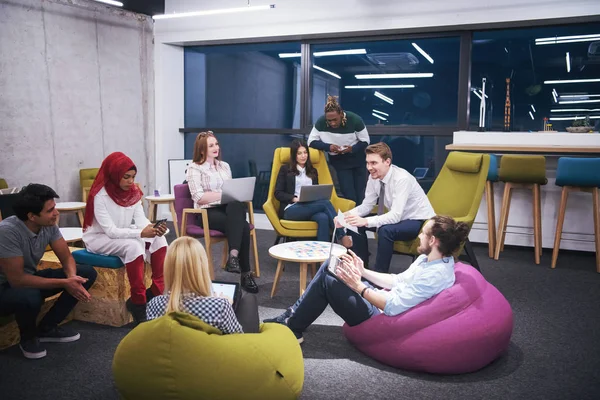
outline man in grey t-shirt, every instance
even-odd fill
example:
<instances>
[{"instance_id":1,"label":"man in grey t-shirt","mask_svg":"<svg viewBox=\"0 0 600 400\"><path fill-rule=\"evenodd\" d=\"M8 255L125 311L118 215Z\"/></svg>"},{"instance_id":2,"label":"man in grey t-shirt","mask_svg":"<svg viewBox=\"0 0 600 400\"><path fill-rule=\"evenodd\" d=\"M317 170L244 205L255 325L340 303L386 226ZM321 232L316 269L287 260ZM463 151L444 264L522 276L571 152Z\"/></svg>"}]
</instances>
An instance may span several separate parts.
<instances>
[{"instance_id":1,"label":"man in grey t-shirt","mask_svg":"<svg viewBox=\"0 0 600 400\"><path fill-rule=\"evenodd\" d=\"M78 301L89 301L90 297L88 290L94 282L97 274L92 266L76 265L67 245L56 224L58 215L55 205L56 192L48 186L37 184L30 184L21 190L13 205L15 215L0 222L0 316L14 314L20 331L20 347L25 357L32 359L41 358L47 354L40 342L71 342L79 339L80 335L67 327L57 326L75 306ZM62 269L51 269L37 270L37 266L48 244L62 263ZM53 306L36 327L36 320L45 298L63 292Z\"/></svg>"}]
</instances>

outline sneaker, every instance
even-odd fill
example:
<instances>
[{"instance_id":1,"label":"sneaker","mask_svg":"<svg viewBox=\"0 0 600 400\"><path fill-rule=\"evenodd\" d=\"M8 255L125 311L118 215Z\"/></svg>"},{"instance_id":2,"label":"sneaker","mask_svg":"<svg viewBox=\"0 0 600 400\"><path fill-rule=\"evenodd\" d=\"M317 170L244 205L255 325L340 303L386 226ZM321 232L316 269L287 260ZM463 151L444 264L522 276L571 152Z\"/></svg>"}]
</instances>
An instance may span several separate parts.
<instances>
[{"instance_id":1,"label":"sneaker","mask_svg":"<svg viewBox=\"0 0 600 400\"><path fill-rule=\"evenodd\" d=\"M266 319L263 320L264 323L277 323L281 324L286 325L287 321L287 320L292 314L292 308L290 307L285 310L285 312L274 318L270 318Z\"/></svg>"},{"instance_id":2,"label":"sneaker","mask_svg":"<svg viewBox=\"0 0 600 400\"><path fill-rule=\"evenodd\" d=\"M126 302L126 308L131 314L134 320L136 326L143 322L146 322L147 318L146 313L146 304L133 304L129 298Z\"/></svg>"},{"instance_id":3,"label":"sneaker","mask_svg":"<svg viewBox=\"0 0 600 400\"><path fill-rule=\"evenodd\" d=\"M253 278L252 272L247 272L242 274L241 279L241 285L243 289L250 293L258 293L259 289L256 283Z\"/></svg>"},{"instance_id":4,"label":"sneaker","mask_svg":"<svg viewBox=\"0 0 600 400\"><path fill-rule=\"evenodd\" d=\"M294 334L299 344L303 343L304 340L302 332L292 331Z\"/></svg>"},{"instance_id":5,"label":"sneaker","mask_svg":"<svg viewBox=\"0 0 600 400\"><path fill-rule=\"evenodd\" d=\"M227 272L240 274L241 270L239 262L239 258L230 255L226 264L225 270L227 271Z\"/></svg>"},{"instance_id":6,"label":"sneaker","mask_svg":"<svg viewBox=\"0 0 600 400\"><path fill-rule=\"evenodd\" d=\"M71 329L67 327L61 326L57 326L47 331L40 331L38 334L38 338L40 342L46 342L65 343L72 342L76 341L80 339L80 334Z\"/></svg>"},{"instance_id":7,"label":"sneaker","mask_svg":"<svg viewBox=\"0 0 600 400\"><path fill-rule=\"evenodd\" d=\"M41 345L37 337L29 340L21 341L19 346L24 356L29 359L37 359L45 357L47 354L46 349Z\"/></svg>"}]
</instances>

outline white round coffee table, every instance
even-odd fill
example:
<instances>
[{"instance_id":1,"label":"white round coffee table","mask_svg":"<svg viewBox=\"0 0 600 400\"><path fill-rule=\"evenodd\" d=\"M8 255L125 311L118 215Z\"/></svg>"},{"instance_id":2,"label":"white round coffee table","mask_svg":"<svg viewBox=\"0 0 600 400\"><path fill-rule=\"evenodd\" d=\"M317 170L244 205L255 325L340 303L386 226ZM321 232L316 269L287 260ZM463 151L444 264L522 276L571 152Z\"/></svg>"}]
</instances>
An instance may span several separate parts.
<instances>
[{"instance_id":1,"label":"white round coffee table","mask_svg":"<svg viewBox=\"0 0 600 400\"><path fill-rule=\"evenodd\" d=\"M57 202L56 205L56 209L61 213L75 212L77 215L81 225L83 228L84 220L84 211L86 207L86 202ZM58 218L57 223L58 225Z\"/></svg>"},{"instance_id":2,"label":"white round coffee table","mask_svg":"<svg viewBox=\"0 0 600 400\"><path fill-rule=\"evenodd\" d=\"M284 261L295 262L300 263L300 296L304 293L307 283L307 275L309 263L311 266L313 278L316 273L316 263L321 263L329 258L331 243L327 242L313 241L295 241L280 244L273 246L269 249L269 254L274 258L279 259L270 298L273 298L275 294L277 285L281 275ZM338 244L333 244L332 255L339 257L347 252L346 248Z\"/></svg>"},{"instance_id":3,"label":"white round coffee table","mask_svg":"<svg viewBox=\"0 0 600 400\"><path fill-rule=\"evenodd\" d=\"M168 204L171 212L176 233L176 237L179 237L179 229L178 225L177 216L174 206L175 196L170 194L166 194L158 196L147 196L144 198L148 201L149 219L151 222L155 222L154 218L156 217L156 209L159 204Z\"/></svg>"}]
</instances>

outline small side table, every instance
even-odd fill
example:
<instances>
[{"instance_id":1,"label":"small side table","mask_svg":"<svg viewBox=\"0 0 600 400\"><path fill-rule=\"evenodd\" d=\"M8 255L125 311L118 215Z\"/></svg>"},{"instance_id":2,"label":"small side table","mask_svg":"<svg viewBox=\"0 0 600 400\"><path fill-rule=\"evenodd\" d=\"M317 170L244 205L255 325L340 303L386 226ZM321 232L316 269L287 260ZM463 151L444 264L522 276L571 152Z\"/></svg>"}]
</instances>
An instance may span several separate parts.
<instances>
[{"instance_id":1,"label":"small side table","mask_svg":"<svg viewBox=\"0 0 600 400\"><path fill-rule=\"evenodd\" d=\"M308 267L310 264L313 278L316 273L316 263L320 263L328 259L331 243L327 242L313 241L295 241L280 244L273 246L269 249L270 256L279 260L271 293L271 299L275 294L277 285L281 275L284 261L287 261L300 263L300 296L304 293L307 283L307 277ZM347 252L346 248L338 244L333 244L332 254L337 257L341 256Z\"/></svg>"},{"instance_id":2,"label":"small side table","mask_svg":"<svg viewBox=\"0 0 600 400\"><path fill-rule=\"evenodd\" d=\"M175 196L169 194L168 195L154 196L146 196L145 198L148 202L149 215L148 217L150 221L154 222L157 206L160 204L169 204L169 206L172 216L175 229L176 237L179 237L179 230L177 216L174 206Z\"/></svg>"},{"instance_id":3,"label":"small side table","mask_svg":"<svg viewBox=\"0 0 600 400\"><path fill-rule=\"evenodd\" d=\"M56 208L60 213L64 213L73 212L77 214L81 227L83 227L84 221L84 213L86 206L86 202L56 202ZM59 221L57 218L57 225Z\"/></svg>"},{"instance_id":4,"label":"small side table","mask_svg":"<svg viewBox=\"0 0 600 400\"><path fill-rule=\"evenodd\" d=\"M82 236L83 230L82 228L74 227L61 227L63 228L59 228L61 233L67 244L71 245L82 240Z\"/></svg>"}]
</instances>

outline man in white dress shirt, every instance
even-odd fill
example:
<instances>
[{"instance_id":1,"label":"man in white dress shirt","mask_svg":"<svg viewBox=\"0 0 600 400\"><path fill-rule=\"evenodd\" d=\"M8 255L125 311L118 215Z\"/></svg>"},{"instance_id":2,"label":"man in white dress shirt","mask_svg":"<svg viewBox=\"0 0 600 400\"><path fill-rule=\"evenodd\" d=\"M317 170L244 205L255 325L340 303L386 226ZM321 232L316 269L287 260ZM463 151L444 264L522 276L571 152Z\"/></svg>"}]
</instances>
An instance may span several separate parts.
<instances>
[{"instance_id":1,"label":"man in white dress shirt","mask_svg":"<svg viewBox=\"0 0 600 400\"><path fill-rule=\"evenodd\" d=\"M405 170L392 164L392 154L388 145L380 142L368 146L365 151L367 169L370 175L367 184L363 203L344 214L346 222L353 226L359 227L359 234L352 234L354 243L353 250L364 262L368 267L369 259L366 229L376 230L378 243L376 261L373 270L380 272L388 272L393 252L394 241L409 241L416 238L424 222L433 217L435 213L425 193L412 174ZM377 204L377 215L368 216L374 208Z\"/></svg>"}]
</instances>

